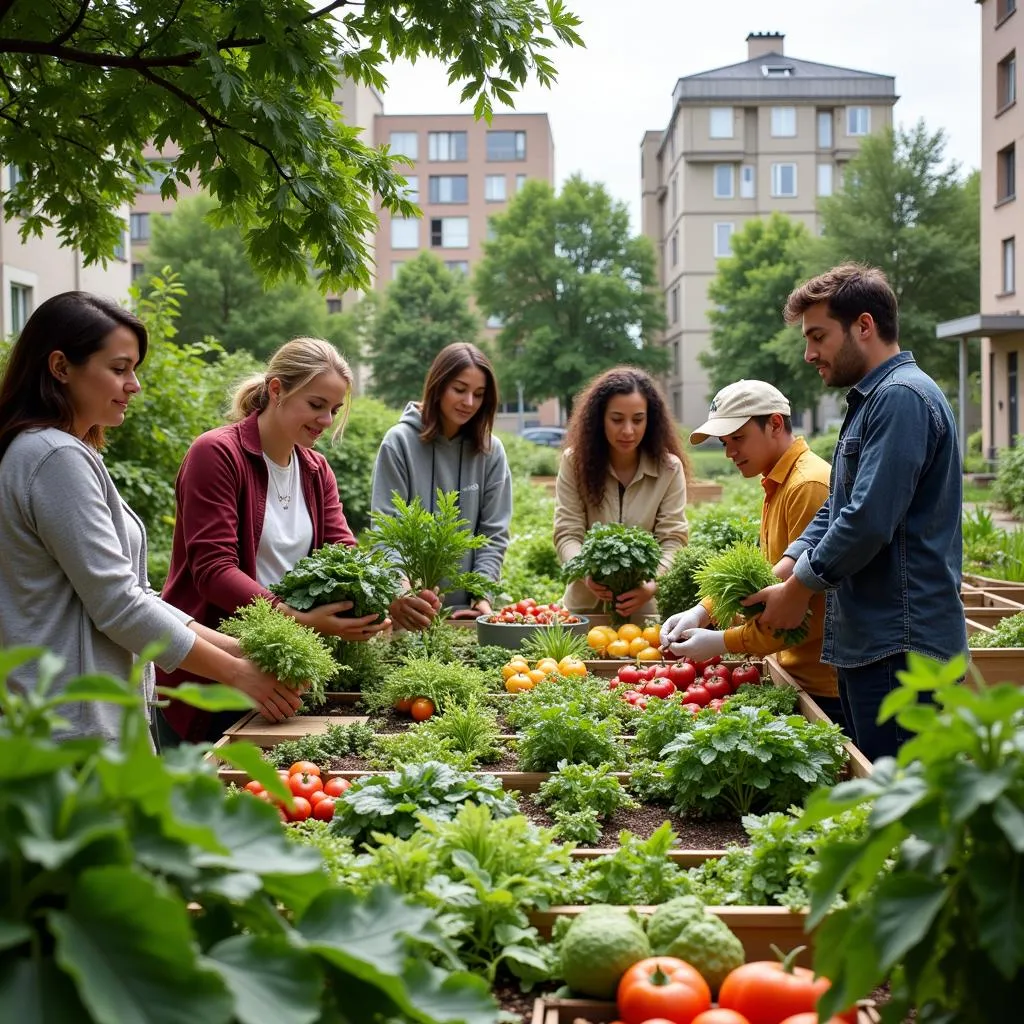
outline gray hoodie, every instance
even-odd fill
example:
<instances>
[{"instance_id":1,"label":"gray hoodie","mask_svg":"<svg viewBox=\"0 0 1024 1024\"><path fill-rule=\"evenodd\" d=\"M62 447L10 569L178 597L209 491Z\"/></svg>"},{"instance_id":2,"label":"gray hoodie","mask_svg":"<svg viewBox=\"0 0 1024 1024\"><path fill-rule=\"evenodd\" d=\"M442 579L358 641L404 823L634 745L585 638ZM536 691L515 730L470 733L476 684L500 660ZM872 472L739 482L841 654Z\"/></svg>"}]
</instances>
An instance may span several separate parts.
<instances>
[{"instance_id":1,"label":"gray hoodie","mask_svg":"<svg viewBox=\"0 0 1024 1024\"><path fill-rule=\"evenodd\" d=\"M418 496L426 508L433 510L436 504L436 490L458 491L460 508L472 531L489 537L488 545L467 553L463 563L464 571L476 571L497 583L509 538L509 526L512 508L512 482L503 446L493 435L489 452L475 453L471 439L458 435L450 440L439 434L430 444L421 441L422 420L418 403L409 402L399 422L386 433L377 454L372 481L372 510L390 513L394 511L391 496L395 490L408 503ZM454 591L445 596L445 604L456 607L468 606L469 598L465 591Z\"/></svg>"}]
</instances>

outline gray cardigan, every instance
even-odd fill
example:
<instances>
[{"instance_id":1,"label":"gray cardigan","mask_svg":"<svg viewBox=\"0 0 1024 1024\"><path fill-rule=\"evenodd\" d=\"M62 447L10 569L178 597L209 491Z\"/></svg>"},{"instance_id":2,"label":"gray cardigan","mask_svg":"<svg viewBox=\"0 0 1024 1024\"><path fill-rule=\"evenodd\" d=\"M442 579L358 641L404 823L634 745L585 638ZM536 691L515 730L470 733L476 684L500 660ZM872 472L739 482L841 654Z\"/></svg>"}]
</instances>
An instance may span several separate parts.
<instances>
[{"instance_id":1,"label":"gray cardigan","mask_svg":"<svg viewBox=\"0 0 1024 1024\"><path fill-rule=\"evenodd\" d=\"M166 644L156 663L168 671L177 668L192 648L197 635L186 627L191 617L164 603L149 587L146 565L146 539L143 524L123 502L99 454L71 434L55 428L24 431L15 438L0 461L0 645L45 646L65 660L55 684L56 692L78 674L100 672L127 679L138 653L157 640ZM101 703L71 703L60 708L70 727L60 737L98 736L117 740L121 715L118 706ZM8 681L18 687L34 686L37 666L32 662L15 670ZM142 684L147 700L152 698L153 670L147 666Z\"/></svg>"}]
</instances>

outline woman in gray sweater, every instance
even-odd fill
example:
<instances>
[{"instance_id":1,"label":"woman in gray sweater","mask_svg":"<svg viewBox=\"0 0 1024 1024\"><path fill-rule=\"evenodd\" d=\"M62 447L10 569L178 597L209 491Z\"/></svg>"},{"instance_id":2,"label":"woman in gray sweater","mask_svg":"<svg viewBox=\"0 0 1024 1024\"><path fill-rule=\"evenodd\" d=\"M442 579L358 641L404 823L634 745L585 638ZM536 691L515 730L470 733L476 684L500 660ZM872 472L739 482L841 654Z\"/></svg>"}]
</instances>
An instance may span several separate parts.
<instances>
[{"instance_id":1,"label":"woman in gray sweater","mask_svg":"<svg viewBox=\"0 0 1024 1024\"><path fill-rule=\"evenodd\" d=\"M235 687L252 696L265 716L278 721L295 713L300 698L240 655L236 641L210 630L164 602L149 587L146 565L146 537L143 523L121 499L100 455L105 429L122 424L129 401L141 389L135 372L147 353L148 336L142 321L108 300L77 291L56 295L35 309L10 352L0 387L0 646L29 645L49 648L65 662L55 684L56 693L73 677L100 671L127 679L137 655L151 643L164 643L156 662L167 671L181 668ZM70 703L61 709L69 724L62 737L99 736L115 741L120 727L120 709L105 703ZM35 670L28 664L11 672L9 686L33 687ZM147 665L143 680L144 697L153 699L153 668Z\"/></svg>"}]
</instances>

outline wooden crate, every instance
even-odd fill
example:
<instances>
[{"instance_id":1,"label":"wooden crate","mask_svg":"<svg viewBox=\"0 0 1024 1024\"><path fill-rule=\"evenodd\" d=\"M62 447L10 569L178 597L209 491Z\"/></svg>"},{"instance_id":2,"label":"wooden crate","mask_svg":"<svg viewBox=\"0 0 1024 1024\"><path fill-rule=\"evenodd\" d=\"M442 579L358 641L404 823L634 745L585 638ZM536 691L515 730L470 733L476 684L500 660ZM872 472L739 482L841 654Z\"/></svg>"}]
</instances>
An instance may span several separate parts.
<instances>
[{"instance_id":1,"label":"wooden crate","mask_svg":"<svg viewBox=\"0 0 1024 1024\"><path fill-rule=\"evenodd\" d=\"M1003 682L1008 682L1024 686L1024 648L978 648L969 650L972 666L977 669L986 683L993 684ZM968 682L972 679L969 673Z\"/></svg>"},{"instance_id":2,"label":"wooden crate","mask_svg":"<svg viewBox=\"0 0 1024 1024\"><path fill-rule=\"evenodd\" d=\"M609 1024L618 1019L617 1009L615 1003L588 999L563 999L552 997L538 997L534 1004L531 1024L576 1024L581 1021L585 1021L589 1024ZM881 1019L874 1007L869 1005L862 1005L858 1012L858 1024L879 1024Z\"/></svg>"},{"instance_id":3,"label":"wooden crate","mask_svg":"<svg viewBox=\"0 0 1024 1024\"><path fill-rule=\"evenodd\" d=\"M1014 586L1007 588L1001 588L997 590L973 589L961 592L961 599L967 614L971 615L975 609L1001 609L1011 615L1024 609L1024 605L1016 595L1024 596L1024 586Z\"/></svg>"},{"instance_id":4,"label":"wooden crate","mask_svg":"<svg viewBox=\"0 0 1024 1024\"><path fill-rule=\"evenodd\" d=\"M699 504L705 502L717 502L721 500L723 492L723 485L714 481L694 480L688 483L686 487L686 504Z\"/></svg>"}]
</instances>

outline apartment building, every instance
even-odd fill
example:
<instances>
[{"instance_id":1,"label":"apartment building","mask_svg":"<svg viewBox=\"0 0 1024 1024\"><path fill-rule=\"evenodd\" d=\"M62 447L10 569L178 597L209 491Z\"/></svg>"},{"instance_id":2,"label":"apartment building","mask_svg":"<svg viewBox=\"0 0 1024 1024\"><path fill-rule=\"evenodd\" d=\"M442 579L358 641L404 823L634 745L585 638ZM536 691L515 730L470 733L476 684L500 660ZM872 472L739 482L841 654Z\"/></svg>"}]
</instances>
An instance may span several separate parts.
<instances>
[{"instance_id":1,"label":"apartment building","mask_svg":"<svg viewBox=\"0 0 1024 1024\"><path fill-rule=\"evenodd\" d=\"M1017 295L1016 242L1019 237L1024 248L1024 206L1018 205L1016 189L1016 144L1024 139L1024 106L1019 101L1022 85L1018 49L1024 59L1024 14L1017 15L1017 0L976 0L980 8L982 42L981 49L981 197L980 240L981 258L980 311L976 314L937 325L936 334L960 346L960 433L962 447L966 438L965 410L968 404L967 350L973 339L980 339L982 384L981 417L983 454L993 460L1000 449L1015 446L1021 431L1019 374L1024 371L1024 320L1021 297Z\"/></svg>"},{"instance_id":2,"label":"apartment building","mask_svg":"<svg viewBox=\"0 0 1024 1024\"><path fill-rule=\"evenodd\" d=\"M666 129L646 132L641 143L642 229L656 247L668 325L661 338L672 356L665 383L675 417L681 424L696 425L706 415L709 385L697 356L710 345L707 288L716 271L716 261L731 254L731 236L749 220L779 211L818 231L817 200L840 188L845 164L856 154L864 136L892 124L892 109L897 99L893 77L786 56L782 33L748 34L746 61L678 79L672 95L672 113Z\"/></svg>"},{"instance_id":3,"label":"apartment building","mask_svg":"<svg viewBox=\"0 0 1024 1024\"><path fill-rule=\"evenodd\" d=\"M125 209L126 226L123 241L105 267L99 264L85 266L80 251L63 246L54 228L44 229L41 237L32 236L23 242L19 236L21 222L18 218L0 221L0 337L16 336L34 309L49 297L70 290L83 290L105 295L117 301L127 301L130 282L129 260L130 250ZM20 171L16 164L2 167L2 188L5 193L17 182Z\"/></svg>"}]
</instances>

